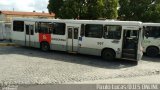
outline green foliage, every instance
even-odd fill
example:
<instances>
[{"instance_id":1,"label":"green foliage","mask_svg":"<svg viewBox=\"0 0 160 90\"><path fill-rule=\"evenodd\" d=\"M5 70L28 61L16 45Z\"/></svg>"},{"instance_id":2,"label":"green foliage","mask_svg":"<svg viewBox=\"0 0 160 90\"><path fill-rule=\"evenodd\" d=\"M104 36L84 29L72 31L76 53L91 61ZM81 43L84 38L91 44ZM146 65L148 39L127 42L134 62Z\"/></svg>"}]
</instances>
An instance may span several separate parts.
<instances>
[{"instance_id":1,"label":"green foliage","mask_svg":"<svg viewBox=\"0 0 160 90\"><path fill-rule=\"evenodd\" d=\"M113 19L118 17L117 9L118 5L118 0L106 0L105 5L105 10L104 14L106 14L108 18ZM110 13L111 12L113 13Z\"/></svg>"},{"instance_id":2,"label":"green foliage","mask_svg":"<svg viewBox=\"0 0 160 90\"><path fill-rule=\"evenodd\" d=\"M146 12L144 16L143 21L157 22L160 22L160 2L158 2L150 6L149 10L147 11Z\"/></svg>"},{"instance_id":3,"label":"green foliage","mask_svg":"<svg viewBox=\"0 0 160 90\"><path fill-rule=\"evenodd\" d=\"M61 5L62 7L64 3L63 0L49 0L49 3L47 7L50 13L54 12L55 14L56 12L56 17L60 15L61 13L60 14L61 10Z\"/></svg>"},{"instance_id":4,"label":"green foliage","mask_svg":"<svg viewBox=\"0 0 160 90\"><path fill-rule=\"evenodd\" d=\"M102 18L111 19L115 19L118 17L122 20L138 21L149 22L160 22L160 0L49 0L48 9L51 14L52 12L56 14L56 17L64 19L95 19ZM118 12L117 13L117 8L119 8Z\"/></svg>"},{"instance_id":5,"label":"green foliage","mask_svg":"<svg viewBox=\"0 0 160 90\"><path fill-rule=\"evenodd\" d=\"M119 10L119 17L123 20L132 20L136 21L151 22L159 22L160 20L160 0L119 0L120 9Z\"/></svg>"},{"instance_id":6,"label":"green foliage","mask_svg":"<svg viewBox=\"0 0 160 90\"><path fill-rule=\"evenodd\" d=\"M56 14L56 17L61 18L66 18L68 19L72 18L77 19L75 18L86 19L91 19L106 18L113 19L117 18L118 14L117 16L117 10L118 0L49 0L48 9L51 14L52 12Z\"/></svg>"}]
</instances>

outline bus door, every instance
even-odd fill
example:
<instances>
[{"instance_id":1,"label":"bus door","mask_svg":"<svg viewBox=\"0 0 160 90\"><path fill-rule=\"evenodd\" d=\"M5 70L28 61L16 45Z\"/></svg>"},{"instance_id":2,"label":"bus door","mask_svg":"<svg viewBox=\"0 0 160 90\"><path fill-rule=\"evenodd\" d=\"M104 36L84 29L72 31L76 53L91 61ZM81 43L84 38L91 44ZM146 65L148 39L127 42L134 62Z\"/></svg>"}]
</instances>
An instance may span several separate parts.
<instances>
[{"instance_id":1,"label":"bus door","mask_svg":"<svg viewBox=\"0 0 160 90\"><path fill-rule=\"evenodd\" d=\"M79 27L72 26L68 26L70 27L67 27L67 34L68 32L67 39L67 51L70 52L77 52L78 50L78 37L79 31Z\"/></svg>"},{"instance_id":2,"label":"bus door","mask_svg":"<svg viewBox=\"0 0 160 90\"><path fill-rule=\"evenodd\" d=\"M34 24L28 23L26 23L25 26L25 46L29 46L34 47L34 30L35 32L34 28Z\"/></svg>"},{"instance_id":3,"label":"bus door","mask_svg":"<svg viewBox=\"0 0 160 90\"><path fill-rule=\"evenodd\" d=\"M139 36L140 30L125 29L123 31L123 36L122 51L122 58L133 60L137 60L138 47L139 41Z\"/></svg>"}]
</instances>

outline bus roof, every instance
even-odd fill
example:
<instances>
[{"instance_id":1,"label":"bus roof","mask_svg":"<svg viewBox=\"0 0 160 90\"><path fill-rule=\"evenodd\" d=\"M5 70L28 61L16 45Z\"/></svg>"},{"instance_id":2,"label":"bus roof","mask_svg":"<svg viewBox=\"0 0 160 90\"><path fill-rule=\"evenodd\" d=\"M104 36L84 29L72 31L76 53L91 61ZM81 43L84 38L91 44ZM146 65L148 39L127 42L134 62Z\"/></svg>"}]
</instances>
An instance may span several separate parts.
<instances>
[{"instance_id":1,"label":"bus roof","mask_svg":"<svg viewBox=\"0 0 160 90\"><path fill-rule=\"evenodd\" d=\"M13 21L18 20L19 21L23 20L21 21L26 21L37 22L35 21L40 22L62 22L76 24L83 24L81 23L85 24L89 24L87 23L92 24L111 24L126 25L141 25L142 23L143 22L135 21L123 21L109 20L80 20L66 19L41 19L27 18L14 18Z\"/></svg>"},{"instance_id":2,"label":"bus roof","mask_svg":"<svg viewBox=\"0 0 160 90\"><path fill-rule=\"evenodd\" d=\"M160 26L160 23L143 23L143 26Z\"/></svg>"}]
</instances>

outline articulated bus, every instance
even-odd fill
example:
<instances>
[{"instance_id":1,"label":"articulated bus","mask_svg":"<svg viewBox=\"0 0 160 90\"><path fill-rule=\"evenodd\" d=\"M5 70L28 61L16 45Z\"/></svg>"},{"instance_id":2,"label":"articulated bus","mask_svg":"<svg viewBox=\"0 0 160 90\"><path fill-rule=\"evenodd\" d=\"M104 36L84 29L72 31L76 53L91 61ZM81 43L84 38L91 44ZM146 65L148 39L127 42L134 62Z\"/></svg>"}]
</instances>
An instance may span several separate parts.
<instances>
[{"instance_id":1,"label":"articulated bus","mask_svg":"<svg viewBox=\"0 0 160 90\"><path fill-rule=\"evenodd\" d=\"M144 34L143 37L144 35L143 39L144 37L143 42L144 53L145 53L149 56L153 57L158 55L159 53L160 55L160 23L143 23L144 30Z\"/></svg>"},{"instance_id":2,"label":"articulated bus","mask_svg":"<svg viewBox=\"0 0 160 90\"><path fill-rule=\"evenodd\" d=\"M66 51L70 53L76 53L92 55L101 56L105 59L108 60L112 60L116 58L119 59L123 59L136 61L136 62L141 59L143 53L142 46L141 47L143 37L142 36L142 31L143 27L141 22L131 21L118 21L96 20L62 20L54 19L50 20L46 19L22 19L18 18L13 20L12 33L12 39L14 43L24 46L39 48L43 50L44 51L53 50Z\"/></svg>"}]
</instances>

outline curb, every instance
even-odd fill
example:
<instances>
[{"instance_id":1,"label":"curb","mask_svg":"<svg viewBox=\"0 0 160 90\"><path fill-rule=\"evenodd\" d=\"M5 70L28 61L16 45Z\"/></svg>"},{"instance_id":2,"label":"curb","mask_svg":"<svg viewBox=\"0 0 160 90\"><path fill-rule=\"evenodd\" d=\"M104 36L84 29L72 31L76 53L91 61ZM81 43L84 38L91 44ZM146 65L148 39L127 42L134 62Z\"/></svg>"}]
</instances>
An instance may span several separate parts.
<instances>
[{"instance_id":1,"label":"curb","mask_svg":"<svg viewBox=\"0 0 160 90\"><path fill-rule=\"evenodd\" d=\"M12 43L0 43L0 46L18 46L16 44Z\"/></svg>"}]
</instances>

